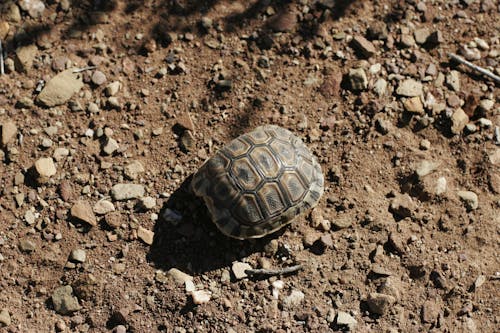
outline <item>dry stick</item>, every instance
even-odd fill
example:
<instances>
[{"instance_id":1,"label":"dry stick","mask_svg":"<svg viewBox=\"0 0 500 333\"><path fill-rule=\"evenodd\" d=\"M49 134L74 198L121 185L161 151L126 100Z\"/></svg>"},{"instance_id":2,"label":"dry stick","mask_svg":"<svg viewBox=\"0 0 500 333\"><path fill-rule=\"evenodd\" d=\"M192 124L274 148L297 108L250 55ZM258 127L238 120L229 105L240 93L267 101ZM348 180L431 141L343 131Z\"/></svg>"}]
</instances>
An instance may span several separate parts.
<instances>
[{"instance_id":1,"label":"dry stick","mask_svg":"<svg viewBox=\"0 0 500 333\"><path fill-rule=\"evenodd\" d=\"M472 69L478 72L491 78L498 83L500 83L500 76L498 76L486 69L476 65L468 61L457 55L452 53L448 53L448 56L452 59L467 66Z\"/></svg>"},{"instance_id":2,"label":"dry stick","mask_svg":"<svg viewBox=\"0 0 500 333\"><path fill-rule=\"evenodd\" d=\"M2 42L0 39L0 75L4 75L5 74L4 67L4 62L3 51Z\"/></svg>"},{"instance_id":3,"label":"dry stick","mask_svg":"<svg viewBox=\"0 0 500 333\"><path fill-rule=\"evenodd\" d=\"M245 270L245 273L250 276L257 275L268 275L266 276L282 275L286 274L293 273L302 269L304 267L303 266L299 264L299 265L292 266L281 269L249 269Z\"/></svg>"}]
</instances>

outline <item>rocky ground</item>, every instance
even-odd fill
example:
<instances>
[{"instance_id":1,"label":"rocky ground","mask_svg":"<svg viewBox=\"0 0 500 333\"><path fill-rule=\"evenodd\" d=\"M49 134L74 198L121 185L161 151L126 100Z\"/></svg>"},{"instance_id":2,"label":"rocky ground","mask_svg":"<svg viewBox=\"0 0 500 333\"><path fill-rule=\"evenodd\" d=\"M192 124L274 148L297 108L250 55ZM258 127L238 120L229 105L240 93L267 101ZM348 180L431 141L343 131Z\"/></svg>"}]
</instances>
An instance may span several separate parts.
<instances>
[{"instance_id":1,"label":"rocky ground","mask_svg":"<svg viewBox=\"0 0 500 333\"><path fill-rule=\"evenodd\" d=\"M0 37L4 52L4 75L0 75L0 324L2 332L314 332L342 331L369 332L500 332L499 282L500 180L500 96L498 83L448 58L449 51L500 75L500 5L496 0L349 1L309 0L285 1L194 1L4 0L0 6ZM300 136L318 157L326 177L325 193L315 210L278 233L257 241L227 240L208 220L205 208L185 190L191 174L222 145L242 133L264 123L279 124ZM282 268L302 264L303 270L279 276L246 276L246 268Z\"/></svg>"}]
</instances>

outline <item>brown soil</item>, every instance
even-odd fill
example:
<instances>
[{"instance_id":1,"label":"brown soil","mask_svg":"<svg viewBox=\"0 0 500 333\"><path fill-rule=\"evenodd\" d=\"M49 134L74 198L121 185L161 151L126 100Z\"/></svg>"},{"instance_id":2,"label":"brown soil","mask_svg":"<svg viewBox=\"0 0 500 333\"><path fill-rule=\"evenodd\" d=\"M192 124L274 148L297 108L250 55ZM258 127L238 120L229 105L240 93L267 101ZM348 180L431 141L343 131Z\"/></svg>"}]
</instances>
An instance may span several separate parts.
<instances>
[{"instance_id":1,"label":"brown soil","mask_svg":"<svg viewBox=\"0 0 500 333\"><path fill-rule=\"evenodd\" d=\"M350 330L358 332L500 332L499 282L500 182L499 85L462 65L449 61L448 52L459 53L465 44L481 55L473 63L500 74L499 1L312 1L189 1L89 1L47 0L45 9L38 18L21 9L21 20L12 17L12 6L26 1L1 1L0 32L6 56L7 74L0 76L0 122L4 134L10 121L17 125L15 136L4 142L0 152L0 309L11 321L0 320L1 331L12 332L202 332L324 332L349 330L340 318L346 313L356 320ZM274 235L252 241L226 239L208 220L204 207L184 189L192 173L219 147L244 132L266 122L284 126L302 138L319 159L326 177L325 193L315 211ZM82 71L84 86L67 103L47 109L36 102L38 81L48 82L62 69L96 66ZM140 209L137 199L116 201L110 197L110 188L119 183L143 184L147 195L158 200L152 209ZM253 267L282 268L302 263L303 269L290 275L236 279L231 265L237 260ZM94 207L102 198L112 202L116 211L99 215L95 227L71 218L70 210L79 199ZM407 77L423 83L424 109L407 112L396 90ZM197 305L188 291L165 273L174 267L194 277L195 289L211 292L210 301ZM81 309L65 315L57 312L51 296L58 287L71 285ZM57 173L41 184L32 170L36 160L53 156L57 148L67 148L69 155L54 159ZM8 71L18 47L36 45L31 64ZM367 76L365 86L356 90L350 82L350 69L362 68ZM115 81L122 83L114 103L105 93L106 86ZM166 207L183 215L179 224L162 219ZM68 259L73 249L84 249L87 259L75 263ZM424 160L436 165L425 177L415 175ZM459 198L459 190L476 193L478 206ZM109 156L102 150L111 136L120 147ZM130 176L126 166L138 160L146 170ZM460 86L455 90L445 77L458 70ZM379 95L373 89L380 77L387 81L386 93ZM461 107L468 116L460 126L453 117ZM95 70L105 73L106 83L91 82ZM431 36L423 43L413 38L427 27ZM145 244L144 229L155 231L153 245ZM360 47L351 38L367 37ZM294 303L288 295L305 294ZM275 289L277 279L284 282L282 290ZM488 50L474 38L487 42Z\"/></svg>"}]
</instances>

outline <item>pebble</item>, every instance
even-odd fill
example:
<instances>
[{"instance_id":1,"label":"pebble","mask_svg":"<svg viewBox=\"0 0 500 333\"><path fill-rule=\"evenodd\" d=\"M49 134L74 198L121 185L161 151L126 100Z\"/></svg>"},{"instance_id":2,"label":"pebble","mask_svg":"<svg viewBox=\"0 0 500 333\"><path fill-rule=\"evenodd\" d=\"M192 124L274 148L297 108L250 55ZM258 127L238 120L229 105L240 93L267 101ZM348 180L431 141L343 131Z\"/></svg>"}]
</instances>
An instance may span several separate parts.
<instances>
[{"instance_id":1,"label":"pebble","mask_svg":"<svg viewBox=\"0 0 500 333\"><path fill-rule=\"evenodd\" d=\"M5 146L11 142L16 136L18 131L17 127L15 123L11 121L7 121L1 125L1 146Z\"/></svg>"},{"instance_id":2,"label":"pebble","mask_svg":"<svg viewBox=\"0 0 500 333\"><path fill-rule=\"evenodd\" d=\"M41 143L41 147L45 148L49 148L53 145L53 141L51 139L47 138L43 138Z\"/></svg>"},{"instance_id":3,"label":"pebble","mask_svg":"<svg viewBox=\"0 0 500 333\"><path fill-rule=\"evenodd\" d=\"M376 94L380 97L384 96L387 92L387 82L385 79L381 78L379 78L375 83L373 89Z\"/></svg>"},{"instance_id":4,"label":"pebble","mask_svg":"<svg viewBox=\"0 0 500 333\"><path fill-rule=\"evenodd\" d=\"M69 155L69 151L67 148L61 147L55 148L52 156L56 161L60 161L67 157Z\"/></svg>"},{"instance_id":5,"label":"pebble","mask_svg":"<svg viewBox=\"0 0 500 333\"><path fill-rule=\"evenodd\" d=\"M9 32L10 28L10 26L8 22L4 21L0 21L0 40L5 40Z\"/></svg>"},{"instance_id":6,"label":"pebble","mask_svg":"<svg viewBox=\"0 0 500 333\"><path fill-rule=\"evenodd\" d=\"M31 45L22 46L18 47L15 52L16 57L15 60L15 66L17 71L27 73L33 66L33 62L36 56L38 50L35 44L29 44Z\"/></svg>"},{"instance_id":7,"label":"pebble","mask_svg":"<svg viewBox=\"0 0 500 333\"><path fill-rule=\"evenodd\" d=\"M80 310L80 306L76 297L72 295L74 291L70 285L66 285L58 288L54 291L51 298L54 308L56 312L62 315L68 315L76 311Z\"/></svg>"},{"instance_id":8,"label":"pebble","mask_svg":"<svg viewBox=\"0 0 500 333\"><path fill-rule=\"evenodd\" d=\"M495 102L493 101L495 100L487 99L482 99L479 103L479 108L485 112L486 112L490 111L493 107Z\"/></svg>"},{"instance_id":9,"label":"pebble","mask_svg":"<svg viewBox=\"0 0 500 333\"><path fill-rule=\"evenodd\" d=\"M480 38L476 37L475 36L474 41L480 49L486 51L490 49L488 43L484 40Z\"/></svg>"},{"instance_id":10,"label":"pebble","mask_svg":"<svg viewBox=\"0 0 500 333\"><path fill-rule=\"evenodd\" d=\"M135 160L130 163L124 167L124 173L126 177L132 180L134 180L138 178L139 174L144 173L145 169L143 165L140 161L136 160Z\"/></svg>"},{"instance_id":11,"label":"pebble","mask_svg":"<svg viewBox=\"0 0 500 333\"><path fill-rule=\"evenodd\" d=\"M53 176L57 173L57 170L54 163L52 158L48 157L50 158L41 158L36 161L34 165L35 170L39 177L39 182L45 182L49 180L47 179Z\"/></svg>"},{"instance_id":12,"label":"pebble","mask_svg":"<svg viewBox=\"0 0 500 333\"><path fill-rule=\"evenodd\" d=\"M111 190L111 195L113 199L119 201L139 198L144 196L145 190L144 186L139 184L125 183L121 183L113 186Z\"/></svg>"},{"instance_id":13,"label":"pebble","mask_svg":"<svg viewBox=\"0 0 500 333\"><path fill-rule=\"evenodd\" d=\"M423 94L423 88L422 83L413 79L406 79L399 84L396 93L401 96L409 97L413 97L420 96Z\"/></svg>"},{"instance_id":14,"label":"pebble","mask_svg":"<svg viewBox=\"0 0 500 333\"><path fill-rule=\"evenodd\" d=\"M378 293L370 293L370 294L367 300L367 304L370 312L375 314L382 315L386 314L388 311L396 301L395 297L389 295Z\"/></svg>"},{"instance_id":15,"label":"pebble","mask_svg":"<svg viewBox=\"0 0 500 333\"><path fill-rule=\"evenodd\" d=\"M4 308L0 311L0 327L3 327L11 325L11 318L8 310Z\"/></svg>"},{"instance_id":16,"label":"pebble","mask_svg":"<svg viewBox=\"0 0 500 333\"><path fill-rule=\"evenodd\" d=\"M457 109L456 109L451 118L451 131L452 133L457 135L461 133L469 121L469 117L468 116L463 109L459 108Z\"/></svg>"},{"instance_id":17,"label":"pebble","mask_svg":"<svg viewBox=\"0 0 500 333\"><path fill-rule=\"evenodd\" d=\"M481 58L481 52L476 48L472 48L465 45L464 44L461 48L460 46L459 52L466 60L471 61L480 60Z\"/></svg>"},{"instance_id":18,"label":"pebble","mask_svg":"<svg viewBox=\"0 0 500 333\"><path fill-rule=\"evenodd\" d=\"M490 128L494 125L493 124L491 120L485 118L480 118L478 121L478 125L482 128L486 128L484 129Z\"/></svg>"},{"instance_id":19,"label":"pebble","mask_svg":"<svg viewBox=\"0 0 500 333\"><path fill-rule=\"evenodd\" d=\"M103 72L96 70L92 75L91 80L94 84L98 86L103 84L105 83L107 79L105 74Z\"/></svg>"},{"instance_id":20,"label":"pebble","mask_svg":"<svg viewBox=\"0 0 500 333\"><path fill-rule=\"evenodd\" d=\"M95 226L97 225L97 221L96 216L95 216L91 206L90 205L87 201L80 200L75 203L72 207L70 211L72 217L77 219L90 225L91 226Z\"/></svg>"},{"instance_id":21,"label":"pebble","mask_svg":"<svg viewBox=\"0 0 500 333\"><path fill-rule=\"evenodd\" d=\"M439 166L441 164L434 162L433 162L426 160L424 160L419 163L415 169L415 174L420 178L424 177L435 171Z\"/></svg>"},{"instance_id":22,"label":"pebble","mask_svg":"<svg viewBox=\"0 0 500 333\"><path fill-rule=\"evenodd\" d=\"M422 139L419 146L421 148L419 149L425 150L429 150L431 147L431 143L430 141L426 139Z\"/></svg>"},{"instance_id":23,"label":"pebble","mask_svg":"<svg viewBox=\"0 0 500 333\"><path fill-rule=\"evenodd\" d=\"M81 249L76 249L71 251L69 259L72 261L76 262L83 263L86 261L86 254L85 250Z\"/></svg>"},{"instance_id":24,"label":"pebble","mask_svg":"<svg viewBox=\"0 0 500 333\"><path fill-rule=\"evenodd\" d=\"M42 15L45 10L45 6L42 0L20 0L18 3L22 10L26 11L33 18L37 18Z\"/></svg>"},{"instance_id":25,"label":"pebble","mask_svg":"<svg viewBox=\"0 0 500 333\"><path fill-rule=\"evenodd\" d=\"M300 305L303 301L305 297L304 293L302 291L295 289L293 289L290 294L283 299L283 305L284 307L289 309Z\"/></svg>"},{"instance_id":26,"label":"pebble","mask_svg":"<svg viewBox=\"0 0 500 333\"><path fill-rule=\"evenodd\" d=\"M348 76L350 88L354 91L365 90L368 86L368 80L365 72L364 69L360 68L356 68L354 69L350 69L349 72Z\"/></svg>"},{"instance_id":27,"label":"pebble","mask_svg":"<svg viewBox=\"0 0 500 333\"><path fill-rule=\"evenodd\" d=\"M120 89L121 85L122 84L118 81L114 81L106 86L105 91L106 96L110 97L116 95Z\"/></svg>"},{"instance_id":28,"label":"pebble","mask_svg":"<svg viewBox=\"0 0 500 333\"><path fill-rule=\"evenodd\" d=\"M31 225L35 224L36 220L36 217L34 212L30 209L25 212L24 218L25 222L29 225Z\"/></svg>"},{"instance_id":29,"label":"pebble","mask_svg":"<svg viewBox=\"0 0 500 333\"><path fill-rule=\"evenodd\" d=\"M451 70L446 76L446 83L453 91L458 92L460 91L460 86L461 88L460 81L460 74L458 71L454 70Z\"/></svg>"},{"instance_id":30,"label":"pebble","mask_svg":"<svg viewBox=\"0 0 500 333\"><path fill-rule=\"evenodd\" d=\"M368 58L372 57L376 52L376 49L372 42L371 42L362 36L357 36L353 38L351 42L353 46L363 57Z\"/></svg>"},{"instance_id":31,"label":"pebble","mask_svg":"<svg viewBox=\"0 0 500 333\"><path fill-rule=\"evenodd\" d=\"M152 245L154 240L154 232L143 227L139 226L137 231L137 235L139 239L140 239L145 243L149 245Z\"/></svg>"},{"instance_id":32,"label":"pebble","mask_svg":"<svg viewBox=\"0 0 500 333\"><path fill-rule=\"evenodd\" d=\"M195 127L189 112L185 111L176 116L176 126L186 130L193 131L195 130Z\"/></svg>"},{"instance_id":33,"label":"pebble","mask_svg":"<svg viewBox=\"0 0 500 333\"><path fill-rule=\"evenodd\" d=\"M19 242L19 249L23 252L28 253L32 252L36 249L36 245L32 241L25 239L21 239Z\"/></svg>"},{"instance_id":34,"label":"pebble","mask_svg":"<svg viewBox=\"0 0 500 333\"><path fill-rule=\"evenodd\" d=\"M52 107L64 104L76 93L83 87L83 81L81 73L73 73L73 69L69 69L61 72L51 79L47 83L35 100L42 105L48 107Z\"/></svg>"},{"instance_id":35,"label":"pebble","mask_svg":"<svg viewBox=\"0 0 500 333\"><path fill-rule=\"evenodd\" d=\"M139 205L141 209L148 210L153 209L156 205L156 199L152 197L146 196L148 197L143 197L139 199Z\"/></svg>"},{"instance_id":36,"label":"pebble","mask_svg":"<svg viewBox=\"0 0 500 333\"><path fill-rule=\"evenodd\" d=\"M404 109L408 112L418 114L425 114L424 107L420 97L416 96L417 97L406 98L403 102Z\"/></svg>"},{"instance_id":37,"label":"pebble","mask_svg":"<svg viewBox=\"0 0 500 333\"><path fill-rule=\"evenodd\" d=\"M191 296L194 304L199 305L209 302L211 298L211 294L209 291L201 290L191 291Z\"/></svg>"},{"instance_id":38,"label":"pebble","mask_svg":"<svg viewBox=\"0 0 500 333\"><path fill-rule=\"evenodd\" d=\"M443 195L447 190L447 182L445 177L441 177L437 179L435 189L435 194L439 196L439 195Z\"/></svg>"},{"instance_id":39,"label":"pebble","mask_svg":"<svg viewBox=\"0 0 500 333\"><path fill-rule=\"evenodd\" d=\"M98 113L99 111L99 107L96 103L90 102L87 106L87 111L91 113Z\"/></svg>"},{"instance_id":40,"label":"pebble","mask_svg":"<svg viewBox=\"0 0 500 333\"><path fill-rule=\"evenodd\" d=\"M296 25L297 25L297 15L295 12L291 11L286 11L285 13L277 15L272 19L270 24L270 28L276 32L289 32L294 30Z\"/></svg>"},{"instance_id":41,"label":"pebble","mask_svg":"<svg viewBox=\"0 0 500 333\"><path fill-rule=\"evenodd\" d=\"M421 316L422 318L422 322L427 323L434 323L437 321L439 314L440 309L436 301L432 300L426 300L422 306Z\"/></svg>"},{"instance_id":42,"label":"pebble","mask_svg":"<svg viewBox=\"0 0 500 333\"><path fill-rule=\"evenodd\" d=\"M193 280L193 276L190 275L183 272L178 269L174 268L171 268L167 273L167 275L171 277L178 285L186 285L184 284L188 281L192 281Z\"/></svg>"},{"instance_id":43,"label":"pebble","mask_svg":"<svg viewBox=\"0 0 500 333\"><path fill-rule=\"evenodd\" d=\"M107 155L111 155L119 149L119 145L117 141L116 140L112 138L108 138L102 148L103 153Z\"/></svg>"},{"instance_id":44,"label":"pebble","mask_svg":"<svg viewBox=\"0 0 500 333\"><path fill-rule=\"evenodd\" d=\"M236 279L239 280L244 278L248 276L245 272L245 270L249 269L253 269L252 268L248 263L238 262L234 262L232 265L232 271Z\"/></svg>"},{"instance_id":45,"label":"pebble","mask_svg":"<svg viewBox=\"0 0 500 333\"><path fill-rule=\"evenodd\" d=\"M425 44L431 33L429 29L427 28L422 28L420 29L416 29L414 32L414 37L417 44L421 44L419 45Z\"/></svg>"},{"instance_id":46,"label":"pebble","mask_svg":"<svg viewBox=\"0 0 500 333\"><path fill-rule=\"evenodd\" d=\"M114 327L112 331L114 333L126 333L127 331L125 326L123 325L118 325Z\"/></svg>"},{"instance_id":47,"label":"pebble","mask_svg":"<svg viewBox=\"0 0 500 333\"><path fill-rule=\"evenodd\" d=\"M358 324L355 318L350 315L349 313L341 311L340 310L337 314L336 320L336 324L340 326L347 326L349 330L353 331L357 325Z\"/></svg>"},{"instance_id":48,"label":"pebble","mask_svg":"<svg viewBox=\"0 0 500 333\"><path fill-rule=\"evenodd\" d=\"M409 195L405 193L406 194L399 194L394 198L392 200L390 204L390 210L392 213L397 215L402 218L411 217L412 213L417 207L415 203Z\"/></svg>"},{"instance_id":49,"label":"pebble","mask_svg":"<svg viewBox=\"0 0 500 333\"><path fill-rule=\"evenodd\" d=\"M107 99L107 107L111 109L119 110L121 109L121 105L119 99L116 97L112 96Z\"/></svg>"},{"instance_id":50,"label":"pebble","mask_svg":"<svg viewBox=\"0 0 500 333\"><path fill-rule=\"evenodd\" d=\"M473 210L477 209L479 205L478 202L478 198L477 194L471 191L458 191L457 194L460 199L465 203L467 209L469 210Z\"/></svg>"}]
</instances>

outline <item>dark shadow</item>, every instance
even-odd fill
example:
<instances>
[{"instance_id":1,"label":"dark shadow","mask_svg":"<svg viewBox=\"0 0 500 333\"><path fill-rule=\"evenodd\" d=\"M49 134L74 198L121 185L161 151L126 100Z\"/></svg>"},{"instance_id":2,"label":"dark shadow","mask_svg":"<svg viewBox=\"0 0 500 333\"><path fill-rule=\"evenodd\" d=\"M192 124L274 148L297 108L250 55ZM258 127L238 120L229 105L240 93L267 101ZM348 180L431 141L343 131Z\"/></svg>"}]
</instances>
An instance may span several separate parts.
<instances>
[{"instance_id":1,"label":"dark shadow","mask_svg":"<svg viewBox=\"0 0 500 333\"><path fill-rule=\"evenodd\" d=\"M155 236L149 252L147 258L157 268L167 271L171 268L176 268L188 273L197 275L223 267L228 267L233 262L256 252L261 252L270 239L276 237L278 233L257 240L238 240L227 237L221 233L210 219L206 208L199 199L189 192L189 186L192 176L189 176L171 196L162 208L160 218L154 228ZM178 215L181 219L173 223L162 218L168 209L172 217Z\"/></svg>"}]
</instances>

